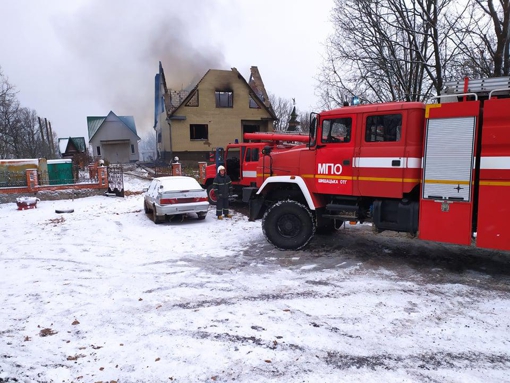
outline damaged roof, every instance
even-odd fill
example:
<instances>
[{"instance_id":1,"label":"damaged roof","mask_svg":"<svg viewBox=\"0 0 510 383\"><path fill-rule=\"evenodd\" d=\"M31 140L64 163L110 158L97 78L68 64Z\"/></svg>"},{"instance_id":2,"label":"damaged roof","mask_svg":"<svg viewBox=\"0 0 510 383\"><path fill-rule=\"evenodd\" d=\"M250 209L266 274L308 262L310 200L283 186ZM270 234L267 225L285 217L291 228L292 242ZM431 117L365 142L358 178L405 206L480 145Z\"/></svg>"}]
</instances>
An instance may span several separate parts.
<instances>
[{"instance_id":1,"label":"damaged roof","mask_svg":"<svg viewBox=\"0 0 510 383\"><path fill-rule=\"evenodd\" d=\"M232 71L237 74L237 76L250 90L249 95L264 108L270 115L272 119L277 120L277 116L275 114L271 105L257 67L253 65L250 69L251 72L249 84L236 68L231 68ZM206 73L191 90L185 90L177 91L165 88L168 92L168 98L166 98L168 114L168 117L173 116L177 110L191 98L199 87L201 83L211 70L208 70Z\"/></svg>"}]
</instances>

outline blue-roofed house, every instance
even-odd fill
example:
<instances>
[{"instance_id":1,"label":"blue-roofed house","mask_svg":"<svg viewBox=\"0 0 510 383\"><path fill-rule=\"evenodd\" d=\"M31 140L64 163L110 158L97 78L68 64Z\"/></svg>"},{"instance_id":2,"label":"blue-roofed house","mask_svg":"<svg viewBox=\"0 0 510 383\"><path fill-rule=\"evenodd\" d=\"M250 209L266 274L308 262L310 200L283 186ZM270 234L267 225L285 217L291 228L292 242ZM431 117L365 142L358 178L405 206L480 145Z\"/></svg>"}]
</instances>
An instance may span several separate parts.
<instances>
[{"instance_id":1,"label":"blue-roofed house","mask_svg":"<svg viewBox=\"0 0 510 383\"><path fill-rule=\"evenodd\" d=\"M93 157L102 159L111 163L124 163L135 162L139 160L139 155L138 144L140 138L137 134L135 122L133 116L118 116L111 110L107 116L87 116L89 144L93 152Z\"/></svg>"}]
</instances>

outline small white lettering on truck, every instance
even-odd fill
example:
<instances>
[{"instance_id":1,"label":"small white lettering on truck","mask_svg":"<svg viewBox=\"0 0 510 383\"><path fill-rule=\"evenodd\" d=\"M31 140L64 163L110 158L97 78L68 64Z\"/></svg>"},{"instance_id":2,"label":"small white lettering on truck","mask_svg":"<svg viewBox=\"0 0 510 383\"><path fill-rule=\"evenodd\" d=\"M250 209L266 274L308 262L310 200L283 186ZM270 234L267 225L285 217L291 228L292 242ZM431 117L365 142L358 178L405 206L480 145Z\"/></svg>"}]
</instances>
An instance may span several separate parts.
<instances>
[{"instance_id":1,"label":"small white lettering on truck","mask_svg":"<svg viewBox=\"0 0 510 383\"><path fill-rule=\"evenodd\" d=\"M318 178L317 182L319 183L334 184L347 185L347 180L330 179L326 178Z\"/></svg>"},{"instance_id":2,"label":"small white lettering on truck","mask_svg":"<svg viewBox=\"0 0 510 383\"><path fill-rule=\"evenodd\" d=\"M339 175L341 174L343 169L341 164L327 163L318 163L318 174L330 174Z\"/></svg>"},{"instance_id":3,"label":"small white lettering on truck","mask_svg":"<svg viewBox=\"0 0 510 383\"><path fill-rule=\"evenodd\" d=\"M332 179L318 179L318 183L336 184L340 183L338 181L340 180Z\"/></svg>"}]
</instances>

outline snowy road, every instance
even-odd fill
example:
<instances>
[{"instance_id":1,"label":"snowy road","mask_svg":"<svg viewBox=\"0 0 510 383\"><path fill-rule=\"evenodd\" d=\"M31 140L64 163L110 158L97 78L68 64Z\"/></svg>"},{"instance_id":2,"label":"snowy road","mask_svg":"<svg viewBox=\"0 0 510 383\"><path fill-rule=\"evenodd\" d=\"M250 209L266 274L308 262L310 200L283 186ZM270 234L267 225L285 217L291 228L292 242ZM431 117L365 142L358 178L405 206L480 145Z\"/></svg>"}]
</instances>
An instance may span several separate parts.
<instances>
[{"instance_id":1,"label":"snowy road","mask_svg":"<svg viewBox=\"0 0 510 383\"><path fill-rule=\"evenodd\" d=\"M233 220L215 221L212 210L204 222L192 219L155 225L142 211L142 196L136 195L124 198L92 197L71 201L41 201L35 210L17 211L14 204L0 204L2 245L0 250L2 309L0 313L0 381L32 382L229 382L371 382L392 381L415 382L510 382L510 255L474 249L426 243L389 233L373 234L368 226L351 226L329 237L316 237L305 251L277 251L264 240L259 222L248 222L244 215L237 213ZM55 208L75 208L72 214L55 214Z\"/></svg>"}]
</instances>

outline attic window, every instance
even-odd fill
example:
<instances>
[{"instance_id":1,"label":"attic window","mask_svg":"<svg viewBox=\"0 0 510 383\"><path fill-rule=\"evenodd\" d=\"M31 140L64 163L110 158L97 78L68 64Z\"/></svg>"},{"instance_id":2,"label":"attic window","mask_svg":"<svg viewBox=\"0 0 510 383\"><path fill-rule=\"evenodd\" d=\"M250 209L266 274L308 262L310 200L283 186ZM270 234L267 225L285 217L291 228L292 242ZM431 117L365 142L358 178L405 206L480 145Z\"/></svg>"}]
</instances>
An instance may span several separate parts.
<instances>
[{"instance_id":1,"label":"attic window","mask_svg":"<svg viewBox=\"0 0 510 383\"><path fill-rule=\"evenodd\" d=\"M191 96L187 103L186 102L185 106L190 107L198 107L199 105L199 95L198 90L195 90L195 91Z\"/></svg>"},{"instance_id":2,"label":"attic window","mask_svg":"<svg viewBox=\"0 0 510 383\"><path fill-rule=\"evenodd\" d=\"M216 107L219 108L232 108L233 106L233 92L231 91L216 91L215 93Z\"/></svg>"},{"instance_id":3,"label":"attic window","mask_svg":"<svg viewBox=\"0 0 510 383\"><path fill-rule=\"evenodd\" d=\"M260 107L257 103L252 97L253 96L250 96L249 101L249 108L260 109Z\"/></svg>"}]
</instances>

